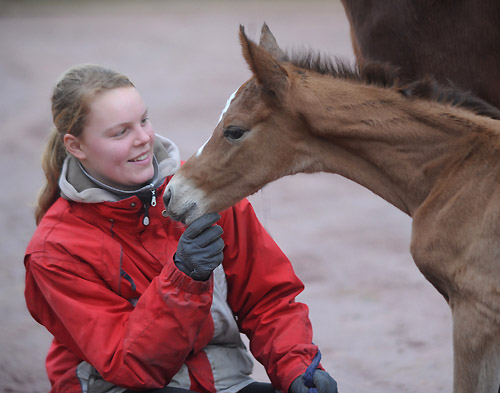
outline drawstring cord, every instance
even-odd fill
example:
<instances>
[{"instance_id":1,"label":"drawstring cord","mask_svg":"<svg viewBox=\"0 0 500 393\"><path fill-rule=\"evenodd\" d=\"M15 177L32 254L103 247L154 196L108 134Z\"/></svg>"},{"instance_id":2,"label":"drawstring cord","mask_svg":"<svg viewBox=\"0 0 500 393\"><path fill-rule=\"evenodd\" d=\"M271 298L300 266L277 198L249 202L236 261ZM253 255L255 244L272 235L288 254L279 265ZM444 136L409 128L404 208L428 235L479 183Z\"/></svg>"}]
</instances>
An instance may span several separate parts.
<instances>
[{"instance_id":1,"label":"drawstring cord","mask_svg":"<svg viewBox=\"0 0 500 393\"><path fill-rule=\"evenodd\" d=\"M321 353L319 349L318 350L318 351L311 363L306 370L302 378L304 383L309 389L309 393L318 393L317 389L314 384L313 381L313 376L315 371L318 367L321 359Z\"/></svg>"}]
</instances>

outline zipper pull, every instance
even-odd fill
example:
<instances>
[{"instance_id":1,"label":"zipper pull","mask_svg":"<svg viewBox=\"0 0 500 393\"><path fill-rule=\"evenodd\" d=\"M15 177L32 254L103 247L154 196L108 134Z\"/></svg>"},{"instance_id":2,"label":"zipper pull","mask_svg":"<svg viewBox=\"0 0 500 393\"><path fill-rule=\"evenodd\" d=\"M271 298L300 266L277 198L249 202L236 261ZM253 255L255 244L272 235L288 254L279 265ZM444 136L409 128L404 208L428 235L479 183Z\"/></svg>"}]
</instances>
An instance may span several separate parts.
<instances>
[{"instance_id":1,"label":"zipper pull","mask_svg":"<svg viewBox=\"0 0 500 393\"><path fill-rule=\"evenodd\" d=\"M144 204L144 211L143 224L144 226L148 226L150 221L149 218L149 204L145 203Z\"/></svg>"},{"instance_id":2,"label":"zipper pull","mask_svg":"<svg viewBox=\"0 0 500 393\"><path fill-rule=\"evenodd\" d=\"M154 207L156 206L156 190L152 190L152 193L151 206Z\"/></svg>"}]
</instances>

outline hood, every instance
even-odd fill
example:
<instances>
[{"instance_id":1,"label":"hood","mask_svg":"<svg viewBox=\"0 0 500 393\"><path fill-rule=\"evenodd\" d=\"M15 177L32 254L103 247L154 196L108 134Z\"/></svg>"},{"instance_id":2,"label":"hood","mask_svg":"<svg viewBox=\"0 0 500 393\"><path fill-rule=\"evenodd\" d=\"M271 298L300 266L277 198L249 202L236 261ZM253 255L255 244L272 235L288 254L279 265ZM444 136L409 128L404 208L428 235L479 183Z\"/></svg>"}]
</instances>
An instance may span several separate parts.
<instances>
[{"instance_id":1,"label":"hood","mask_svg":"<svg viewBox=\"0 0 500 393\"><path fill-rule=\"evenodd\" d=\"M100 187L85 174L78 160L73 156L68 154L64 162L59 182L62 197L68 200L85 203L114 202L125 198L132 195L124 195L110 191ZM162 183L165 178L174 174L180 168L180 155L179 150L175 144L167 138L156 134L154 149L154 154L156 158L159 183Z\"/></svg>"}]
</instances>

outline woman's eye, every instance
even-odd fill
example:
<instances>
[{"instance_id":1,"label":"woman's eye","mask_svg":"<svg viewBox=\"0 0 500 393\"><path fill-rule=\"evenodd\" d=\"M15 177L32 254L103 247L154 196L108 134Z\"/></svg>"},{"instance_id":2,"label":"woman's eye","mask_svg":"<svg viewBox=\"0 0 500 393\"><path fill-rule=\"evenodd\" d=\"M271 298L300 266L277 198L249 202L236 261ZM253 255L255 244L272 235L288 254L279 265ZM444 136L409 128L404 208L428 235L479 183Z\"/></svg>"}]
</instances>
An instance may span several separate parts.
<instances>
[{"instance_id":1,"label":"woman's eye","mask_svg":"<svg viewBox=\"0 0 500 393\"><path fill-rule=\"evenodd\" d=\"M241 138L245 133L249 131L248 129L244 129L240 127L236 126L229 126L223 131L224 137L225 137L231 140L236 140Z\"/></svg>"}]
</instances>

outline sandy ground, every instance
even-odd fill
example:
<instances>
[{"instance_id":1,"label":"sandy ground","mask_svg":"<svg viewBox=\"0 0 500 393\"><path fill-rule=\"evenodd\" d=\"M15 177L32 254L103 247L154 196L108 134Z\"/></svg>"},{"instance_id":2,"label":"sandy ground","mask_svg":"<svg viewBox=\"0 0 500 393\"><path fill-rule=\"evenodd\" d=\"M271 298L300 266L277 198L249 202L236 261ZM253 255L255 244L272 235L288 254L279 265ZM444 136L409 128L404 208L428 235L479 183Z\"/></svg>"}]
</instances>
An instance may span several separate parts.
<instances>
[{"instance_id":1,"label":"sandy ground","mask_svg":"<svg viewBox=\"0 0 500 393\"><path fill-rule=\"evenodd\" d=\"M283 48L304 47L352 59L347 21L340 3L333 1L261 1L96 2L91 4L84 2L0 2L0 168L3 190L0 194L1 207L0 320L0 392L48 392L49 386L44 367L44 358L50 342L50 335L30 318L25 306L23 253L35 226L32 216L34 199L43 177L38 163L42 145L51 125L49 98L53 84L64 70L77 63L98 63L112 67L130 76L147 101L156 131L174 140L180 147L183 159L187 159L209 136L229 95L250 76L241 56L237 35L239 23L245 25L250 36L257 38L262 23L267 22ZM365 189L338 176L319 174L294 176L276 182L251 198L259 217L291 260L307 289L299 299L309 304L317 342L323 352L323 364L337 380L342 393L451 392L452 372L451 319L447 304L418 271L408 253L411 223L408 217ZM266 379L264 371L257 365L256 378Z\"/></svg>"}]
</instances>

